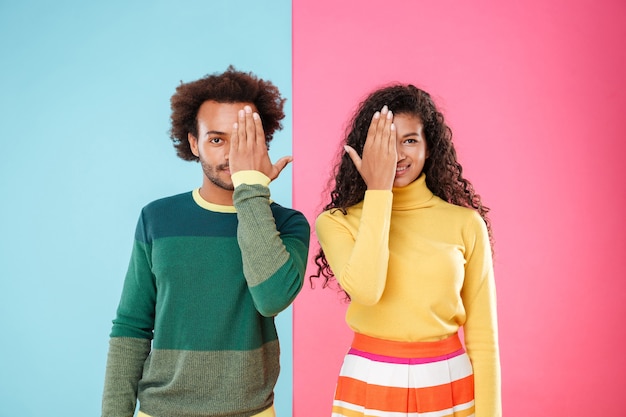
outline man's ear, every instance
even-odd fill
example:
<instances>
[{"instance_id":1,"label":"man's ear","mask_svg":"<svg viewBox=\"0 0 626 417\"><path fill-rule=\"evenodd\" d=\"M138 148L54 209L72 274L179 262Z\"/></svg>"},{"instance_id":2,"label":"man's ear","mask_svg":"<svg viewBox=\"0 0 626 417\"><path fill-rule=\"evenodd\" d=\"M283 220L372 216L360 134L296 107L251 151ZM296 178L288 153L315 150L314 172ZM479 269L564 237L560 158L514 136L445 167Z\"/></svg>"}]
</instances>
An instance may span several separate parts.
<instances>
[{"instance_id":1,"label":"man's ear","mask_svg":"<svg viewBox=\"0 0 626 417\"><path fill-rule=\"evenodd\" d=\"M189 142L192 153L197 157L199 157L198 142L197 138L195 137L190 133L188 133L188 142Z\"/></svg>"}]
</instances>

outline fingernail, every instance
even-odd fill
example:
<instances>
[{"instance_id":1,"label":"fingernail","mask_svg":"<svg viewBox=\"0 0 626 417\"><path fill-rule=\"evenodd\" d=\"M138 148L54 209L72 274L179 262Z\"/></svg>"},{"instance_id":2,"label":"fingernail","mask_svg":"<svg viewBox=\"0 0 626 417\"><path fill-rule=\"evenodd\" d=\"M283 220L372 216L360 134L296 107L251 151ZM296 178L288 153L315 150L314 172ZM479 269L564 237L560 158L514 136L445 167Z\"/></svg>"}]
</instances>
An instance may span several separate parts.
<instances>
[{"instance_id":1,"label":"fingernail","mask_svg":"<svg viewBox=\"0 0 626 417\"><path fill-rule=\"evenodd\" d=\"M373 117L374 119L378 119L380 116L380 112L376 111L378 112L375 112Z\"/></svg>"},{"instance_id":2,"label":"fingernail","mask_svg":"<svg viewBox=\"0 0 626 417\"><path fill-rule=\"evenodd\" d=\"M252 115L253 119L257 120L261 117L257 114L259 113L254 112Z\"/></svg>"},{"instance_id":3,"label":"fingernail","mask_svg":"<svg viewBox=\"0 0 626 417\"><path fill-rule=\"evenodd\" d=\"M252 111L250 106L246 105L244 108L245 112L247 113L251 113Z\"/></svg>"},{"instance_id":4,"label":"fingernail","mask_svg":"<svg viewBox=\"0 0 626 417\"><path fill-rule=\"evenodd\" d=\"M387 105L384 105L381 112L384 114L385 113L387 113L388 109Z\"/></svg>"},{"instance_id":5,"label":"fingernail","mask_svg":"<svg viewBox=\"0 0 626 417\"><path fill-rule=\"evenodd\" d=\"M244 115L244 110L239 110L238 115L240 116L238 117L243 117Z\"/></svg>"},{"instance_id":6,"label":"fingernail","mask_svg":"<svg viewBox=\"0 0 626 417\"><path fill-rule=\"evenodd\" d=\"M393 114L390 110L387 114L387 119L391 119L393 118Z\"/></svg>"},{"instance_id":7,"label":"fingernail","mask_svg":"<svg viewBox=\"0 0 626 417\"><path fill-rule=\"evenodd\" d=\"M238 128L238 124L236 121L233 125L233 129L237 129Z\"/></svg>"},{"instance_id":8,"label":"fingernail","mask_svg":"<svg viewBox=\"0 0 626 417\"><path fill-rule=\"evenodd\" d=\"M349 149L347 145L344 145L344 149L347 153L349 150Z\"/></svg>"},{"instance_id":9,"label":"fingernail","mask_svg":"<svg viewBox=\"0 0 626 417\"><path fill-rule=\"evenodd\" d=\"M395 124L392 123L390 127L391 131L395 131L396 127L395 128Z\"/></svg>"}]
</instances>

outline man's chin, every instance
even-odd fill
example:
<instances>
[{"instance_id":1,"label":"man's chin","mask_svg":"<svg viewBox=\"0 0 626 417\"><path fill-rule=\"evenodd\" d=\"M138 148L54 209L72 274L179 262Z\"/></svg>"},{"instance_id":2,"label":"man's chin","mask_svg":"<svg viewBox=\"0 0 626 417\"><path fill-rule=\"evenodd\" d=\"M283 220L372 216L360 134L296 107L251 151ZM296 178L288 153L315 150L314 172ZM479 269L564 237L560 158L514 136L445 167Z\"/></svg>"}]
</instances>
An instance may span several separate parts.
<instances>
[{"instance_id":1,"label":"man's chin","mask_svg":"<svg viewBox=\"0 0 626 417\"><path fill-rule=\"evenodd\" d=\"M234 184L231 182L226 182L214 177L207 177L212 184L219 188L229 191L234 191Z\"/></svg>"},{"instance_id":2,"label":"man's chin","mask_svg":"<svg viewBox=\"0 0 626 417\"><path fill-rule=\"evenodd\" d=\"M234 191L234 187L233 183L217 183L214 185L216 185L221 188L228 191Z\"/></svg>"}]
</instances>

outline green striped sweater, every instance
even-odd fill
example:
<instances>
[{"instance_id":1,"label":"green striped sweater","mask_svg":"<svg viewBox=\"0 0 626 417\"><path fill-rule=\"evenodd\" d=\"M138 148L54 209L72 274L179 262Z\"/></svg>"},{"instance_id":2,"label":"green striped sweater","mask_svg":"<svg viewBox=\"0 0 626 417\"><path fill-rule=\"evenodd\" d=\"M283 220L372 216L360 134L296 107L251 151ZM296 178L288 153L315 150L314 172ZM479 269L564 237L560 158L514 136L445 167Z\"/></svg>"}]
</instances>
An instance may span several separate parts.
<instances>
[{"instance_id":1,"label":"green striped sweater","mask_svg":"<svg viewBox=\"0 0 626 417\"><path fill-rule=\"evenodd\" d=\"M272 406L274 388L279 372L279 344L273 316L289 306L303 286L310 234L308 222L300 212L270 202L268 187L257 184L236 186L233 198L234 207L209 204L200 197L198 190L155 201L142 210L137 226L131 259L111 334L103 399L103 417L132 417L138 399L142 411L154 417L213 416L248 417Z\"/></svg>"}]
</instances>

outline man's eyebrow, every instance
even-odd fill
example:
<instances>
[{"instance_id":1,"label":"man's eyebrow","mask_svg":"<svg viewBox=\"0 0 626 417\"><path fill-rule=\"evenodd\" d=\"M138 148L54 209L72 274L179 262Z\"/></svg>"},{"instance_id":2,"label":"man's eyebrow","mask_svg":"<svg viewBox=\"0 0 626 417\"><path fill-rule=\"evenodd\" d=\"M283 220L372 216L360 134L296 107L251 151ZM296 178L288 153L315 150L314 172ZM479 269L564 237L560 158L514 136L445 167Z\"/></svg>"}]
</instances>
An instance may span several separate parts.
<instances>
[{"instance_id":1,"label":"man's eyebrow","mask_svg":"<svg viewBox=\"0 0 626 417\"><path fill-rule=\"evenodd\" d=\"M210 131L206 132L206 135L226 135L226 133L224 132L212 130L213 131Z\"/></svg>"}]
</instances>

